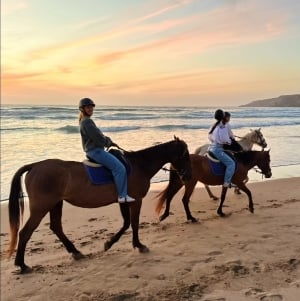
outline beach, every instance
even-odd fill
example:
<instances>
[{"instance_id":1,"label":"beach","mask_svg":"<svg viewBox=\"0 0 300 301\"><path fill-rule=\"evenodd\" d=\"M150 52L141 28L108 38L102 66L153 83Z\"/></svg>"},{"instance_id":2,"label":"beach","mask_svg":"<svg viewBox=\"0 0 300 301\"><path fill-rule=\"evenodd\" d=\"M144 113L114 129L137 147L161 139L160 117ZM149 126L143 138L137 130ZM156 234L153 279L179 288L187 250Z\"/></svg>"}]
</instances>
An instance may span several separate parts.
<instances>
[{"instance_id":1,"label":"beach","mask_svg":"<svg viewBox=\"0 0 300 301\"><path fill-rule=\"evenodd\" d=\"M63 211L63 222L64 232L80 251L84 254L85 258L77 261L73 260L49 228L49 216L45 217L28 242L25 255L25 262L34 269L30 274L20 275L14 264L14 255L10 260L4 257L9 241L9 227L6 201L1 203L1 299L6 301L73 300L83 301L106 300L116 301L123 300L181 300L226 301L260 300L267 301L299 301L300 292L300 177L292 177L284 179L266 180L247 184L248 188L252 191L255 209L254 215L247 210L248 202L246 194L236 195L232 189L228 192L224 207L225 218L221 218L216 213L218 202L210 200L202 185L198 184L191 198L190 207L192 214L199 219L198 223L187 223L182 202L183 188L178 192L171 204L171 215L165 220L160 222L155 212L156 196L168 183L153 183L143 202L140 218L140 241L150 249L149 253L141 254L131 246L132 233L130 228L111 249L105 252L103 248L104 242L121 227L122 221L118 204L94 209L77 208L65 203ZM220 196L220 187L212 187L213 192ZM30 210L25 205L24 223Z\"/></svg>"}]
</instances>

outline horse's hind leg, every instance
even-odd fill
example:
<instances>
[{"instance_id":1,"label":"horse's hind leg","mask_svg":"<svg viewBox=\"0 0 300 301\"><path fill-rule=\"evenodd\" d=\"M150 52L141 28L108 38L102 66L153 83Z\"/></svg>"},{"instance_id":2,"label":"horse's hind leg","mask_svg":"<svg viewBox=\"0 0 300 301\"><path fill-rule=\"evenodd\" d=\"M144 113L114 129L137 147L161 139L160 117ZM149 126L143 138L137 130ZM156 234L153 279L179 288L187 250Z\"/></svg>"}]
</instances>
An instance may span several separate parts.
<instances>
[{"instance_id":1,"label":"horse's hind leg","mask_svg":"<svg viewBox=\"0 0 300 301\"><path fill-rule=\"evenodd\" d=\"M19 239L16 256L15 261L15 265L20 267L21 269L21 273L26 273L31 271L31 269L25 264L24 260L24 256L27 243L32 235L35 229L36 229L47 212L38 213L36 212L31 212L30 216L26 223L22 229L19 233Z\"/></svg>"},{"instance_id":2,"label":"horse's hind leg","mask_svg":"<svg viewBox=\"0 0 300 301\"><path fill-rule=\"evenodd\" d=\"M192 194L194 190L195 186L197 182L198 181L189 181L185 183L185 192L183 197L182 200L186 214L187 220L191 220L193 222L197 222L198 220L194 217L192 215L190 211L189 206L190 197Z\"/></svg>"},{"instance_id":3,"label":"horse's hind leg","mask_svg":"<svg viewBox=\"0 0 300 301\"><path fill-rule=\"evenodd\" d=\"M63 201L58 202L56 205L50 212L50 228L57 236L70 254L71 252L74 259L79 259L83 257L83 256L80 251L77 250L74 245L66 236L63 231L61 220L62 218L62 213Z\"/></svg>"},{"instance_id":4,"label":"horse's hind leg","mask_svg":"<svg viewBox=\"0 0 300 301\"><path fill-rule=\"evenodd\" d=\"M183 184L180 178L176 174L174 177L172 174L172 177L169 182L168 186L168 190L166 198L166 206L164 212L159 218L160 221L162 221L168 217L169 216L170 208L170 204L175 194L180 190L183 185Z\"/></svg>"},{"instance_id":5,"label":"horse's hind leg","mask_svg":"<svg viewBox=\"0 0 300 301\"><path fill-rule=\"evenodd\" d=\"M106 241L104 245L104 250L106 251L111 248L114 243L116 243L129 227L130 225L130 214L129 205L125 203L121 203L123 204L120 204L120 208L123 219L123 225L121 229L113 236L112 236L110 240ZM133 202L136 203L137 201Z\"/></svg>"},{"instance_id":6,"label":"horse's hind leg","mask_svg":"<svg viewBox=\"0 0 300 301\"><path fill-rule=\"evenodd\" d=\"M249 211L252 213L254 213L254 206L253 202L252 195L251 191L245 186L244 182L240 184L239 183L238 187L247 194L249 202Z\"/></svg>"},{"instance_id":7,"label":"horse's hind leg","mask_svg":"<svg viewBox=\"0 0 300 301\"><path fill-rule=\"evenodd\" d=\"M218 200L218 196L217 198L211 191L208 185L205 185L205 188L210 198L214 200Z\"/></svg>"}]
</instances>

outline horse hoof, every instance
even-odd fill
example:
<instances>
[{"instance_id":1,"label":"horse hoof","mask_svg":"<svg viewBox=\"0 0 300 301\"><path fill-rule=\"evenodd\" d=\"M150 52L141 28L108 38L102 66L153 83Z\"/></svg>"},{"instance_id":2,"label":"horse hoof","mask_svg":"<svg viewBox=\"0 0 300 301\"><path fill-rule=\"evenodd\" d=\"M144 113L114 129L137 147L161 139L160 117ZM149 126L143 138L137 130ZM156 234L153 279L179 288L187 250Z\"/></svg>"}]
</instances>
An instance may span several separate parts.
<instances>
[{"instance_id":1,"label":"horse hoof","mask_svg":"<svg viewBox=\"0 0 300 301\"><path fill-rule=\"evenodd\" d=\"M25 265L26 266L21 267L20 274L28 274L32 272L33 270L33 269Z\"/></svg>"},{"instance_id":2,"label":"horse hoof","mask_svg":"<svg viewBox=\"0 0 300 301\"><path fill-rule=\"evenodd\" d=\"M168 215L163 215L159 217L159 221L162 221L166 219Z\"/></svg>"},{"instance_id":3,"label":"horse hoof","mask_svg":"<svg viewBox=\"0 0 300 301\"><path fill-rule=\"evenodd\" d=\"M249 211L252 213L254 213L254 208L249 208Z\"/></svg>"},{"instance_id":4,"label":"horse hoof","mask_svg":"<svg viewBox=\"0 0 300 301\"><path fill-rule=\"evenodd\" d=\"M216 201L220 199L219 198L215 196L213 196L212 199Z\"/></svg>"},{"instance_id":5,"label":"horse hoof","mask_svg":"<svg viewBox=\"0 0 300 301\"><path fill-rule=\"evenodd\" d=\"M217 214L221 217L225 217L226 215L221 211L217 211Z\"/></svg>"},{"instance_id":6,"label":"horse hoof","mask_svg":"<svg viewBox=\"0 0 300 301\"><path fill-rule=\"evenodd\" d=\"M78 260L83 259L85 257L82 253L78 252L79 253L72 253L72 255L73 259Z\"/></svg>"},{"instance_id":7,"label":"horse hoof","mask_svg":"<svg viewBox=\"0 0 300 301\"><path fill-rule=\"evenodd\" d=\"M192 223L198 223L199 220L196 218L193 217L189 219Z\"/></svg>"},{"instance_id":8,"label":"horse hoof","mask_svg":"<svg viewBox=\"0 0 300 301\"><path fill-rule=\"evenodd\" d=\"M146 253L150 252L149 248L145 246L143 246L139 248L139 252L142 253Z\"/></svg>"},{"instance_id":9,"label":"horse hoof","mask_svg":"<svg viewBox=\"0 0 300 301\"><path fill-rule=\"evenodd\" d=\"M106 241L104 244L104 251L106 251L110 249L112 245L110 241Z\"/></svg>"}]
</instances>

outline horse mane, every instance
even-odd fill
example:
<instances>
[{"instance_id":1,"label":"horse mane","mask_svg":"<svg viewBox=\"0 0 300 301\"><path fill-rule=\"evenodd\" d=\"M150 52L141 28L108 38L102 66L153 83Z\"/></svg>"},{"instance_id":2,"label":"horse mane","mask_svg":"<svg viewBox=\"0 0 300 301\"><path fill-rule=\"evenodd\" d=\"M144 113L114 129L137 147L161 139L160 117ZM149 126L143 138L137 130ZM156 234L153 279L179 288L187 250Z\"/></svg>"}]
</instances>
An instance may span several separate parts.
<instances>
[{"instance_id":1,"label":"horse mane","mask_svg":"<svg viewBox=\"0 0 300 301\"><path fill-rule=\"evenodd\" d=\"M250 164L252 162L255 155L258 151L254 151L250 150L248 151L242 151L235 153L234 152L234 156L237 161L242 163L246 165Z\"/></svg>"},{"instance_id":2,"label":"horse mane","mask_svg":"<svg viewBox=\"0 0 300 301\"><path fill-rule=\"evenodd\" d=\"M166 148L167 145L177 144L182 147L182 152L187 146L187 144L182 140L176 137L174 137L176 138L167 142L157 144L153 146L148 147L140 150L134 151L125 151L125 155L129 157L136 156L144 158L147 157L148 154L156 153L158 149L161 149L161 151L167 151Z\"/></svg>"}]
</instances>

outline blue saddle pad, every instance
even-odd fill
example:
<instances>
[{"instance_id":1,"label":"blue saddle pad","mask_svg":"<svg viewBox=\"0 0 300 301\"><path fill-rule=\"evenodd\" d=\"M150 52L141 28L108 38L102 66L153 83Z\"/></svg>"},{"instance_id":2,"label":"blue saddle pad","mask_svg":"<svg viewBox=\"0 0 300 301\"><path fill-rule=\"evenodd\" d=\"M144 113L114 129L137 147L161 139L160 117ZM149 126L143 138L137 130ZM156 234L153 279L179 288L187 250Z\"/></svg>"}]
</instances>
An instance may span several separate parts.
<instances>
[{"instance_id":1,"label":"blue saddle pad","mask_svg":"<svg viewBox=\"0 0 300 301\"><path fill-rule=\"evenodd\" d=\"M92 183L97 185L101 184L105 184L112 183L113 181L113 176L110 170L105 167L101 166L102 167L97 167L87 166L85 163L84 165L85 169L87 172L89 178Z\"/></svg>"},{"instance_id":2,"label":"blue saddle pad","mask_svg":"<svg viewBox=\"0 0 300 301\"><path fill-rule=\"evenodd\" d=\"M224 176L225 174L226 166L221 162L214 162L210 160L209 161L212 173L217 176Z\"/></svg>"}]
</instances>

